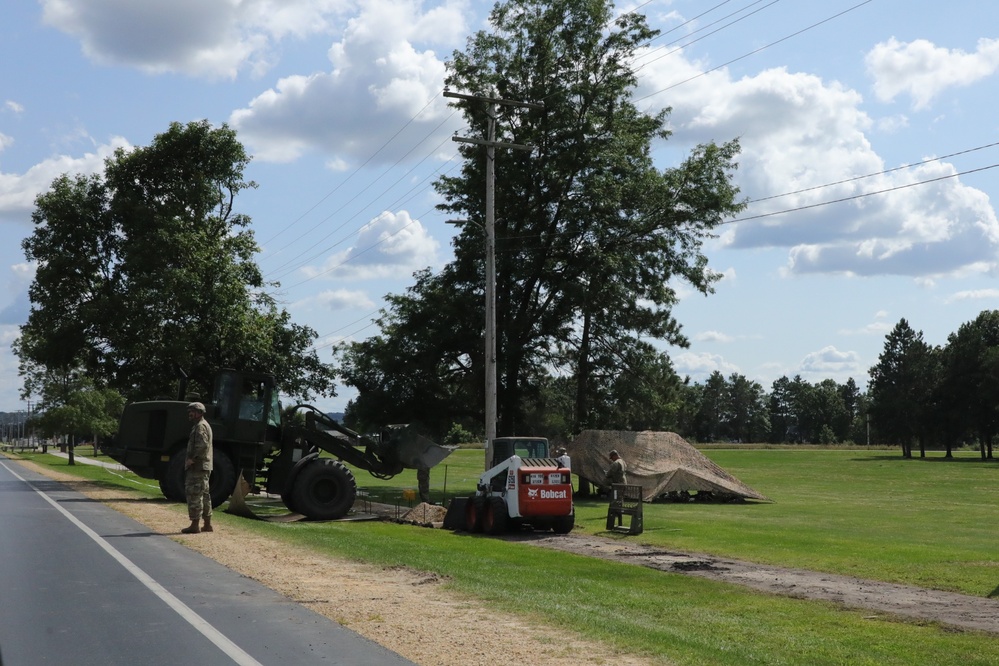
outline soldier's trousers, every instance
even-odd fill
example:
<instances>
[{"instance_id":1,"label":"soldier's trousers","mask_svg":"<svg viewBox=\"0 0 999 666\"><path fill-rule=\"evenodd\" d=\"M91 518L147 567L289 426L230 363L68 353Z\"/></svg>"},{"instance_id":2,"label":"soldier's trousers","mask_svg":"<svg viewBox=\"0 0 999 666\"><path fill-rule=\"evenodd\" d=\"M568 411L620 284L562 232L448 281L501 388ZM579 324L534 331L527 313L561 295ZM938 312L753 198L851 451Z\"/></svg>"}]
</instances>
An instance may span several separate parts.
<instances>
[{"instance_id":1,"label":"soldier's trousers","mask_svg":"<svg viewBox=\"0 0 999 666\"><path fill-rule=\"evenodd\" d=\"M186 473L185 480L185 491L189 513L189 518L193 521L197 521L203 518L208 520L212 515L212 506L209 485L211 471L188 469Z\"/></svg>"}]
</instances>

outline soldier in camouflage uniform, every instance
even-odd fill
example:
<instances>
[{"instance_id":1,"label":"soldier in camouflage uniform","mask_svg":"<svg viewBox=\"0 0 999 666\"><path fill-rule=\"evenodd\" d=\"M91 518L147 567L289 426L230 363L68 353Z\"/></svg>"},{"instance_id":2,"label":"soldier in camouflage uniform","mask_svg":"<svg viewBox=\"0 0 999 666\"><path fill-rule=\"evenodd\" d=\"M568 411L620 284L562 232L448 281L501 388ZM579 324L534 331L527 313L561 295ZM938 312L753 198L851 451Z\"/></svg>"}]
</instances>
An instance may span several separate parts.
<instances>
[{"instance_id":1,"label":"soldier in camouflage uniform","mask_svg":"<svg viewBox=\"0 0 999 666\"><path fill-rule=\"evenodd\" d=\"M209 486L213 457L213 434L210 424L204 419L205 407L201 402L195 402L188 405L188 418L193 423L187 446L185 469L185 490L191 522L190 526L182 529L182 533L195 534L203 531L212 533L213 529L211 522L212 508ZM199 524L203 517L204 525Z\"/></svg>"},{"instance_id":2,"label":"soldier in camouflage uniform","mask_svg":"<svg viewBox=\"0 0 999 666\"><path fill-rule=\"evenodd\" d=\"M608 455L611 465L605 474L604 485L608 487L614 484L627 484L626 465L624 461L616 450L611 450Z\"/></svg>"}]
</instances>

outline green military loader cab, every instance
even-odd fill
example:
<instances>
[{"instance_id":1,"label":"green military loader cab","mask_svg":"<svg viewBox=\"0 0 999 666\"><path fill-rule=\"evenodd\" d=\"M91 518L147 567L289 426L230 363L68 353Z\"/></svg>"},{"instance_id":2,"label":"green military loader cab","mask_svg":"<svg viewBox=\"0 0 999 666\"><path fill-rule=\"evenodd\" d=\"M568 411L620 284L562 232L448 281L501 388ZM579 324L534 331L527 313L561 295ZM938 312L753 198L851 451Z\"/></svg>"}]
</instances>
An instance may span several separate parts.
<instances>
[{"instance_id":1,"label":"green military loader cab","mask_svg":"<svg viewBox=\"0 0 999 666\"><path fill-rule=\"evenodd\" d=\"M213 429L213 469L210 482L213 507L220 505L233 494L240 474L251 488L281 496L288 509L315 520L330 520L345 516L356 498L356 480L343 461L381 478L391 478L406 468L434 467L454 449L438 446L405 426L387 426L377 438L363 436L350 430L311 405L297 405L286 413L292 415L284 422L273 375L223 370L216 377L211 402L205 402L205 417ZM186 413L189 400L183 398L186 384L182 380L178 400L162 400L131 403L125 407L117 434L104 444L104 452L140 476L157 480L166 499L183 502L186 447L191 425ZM336 458L319 456L324 451Z\"/></svg>"}]
</instances>

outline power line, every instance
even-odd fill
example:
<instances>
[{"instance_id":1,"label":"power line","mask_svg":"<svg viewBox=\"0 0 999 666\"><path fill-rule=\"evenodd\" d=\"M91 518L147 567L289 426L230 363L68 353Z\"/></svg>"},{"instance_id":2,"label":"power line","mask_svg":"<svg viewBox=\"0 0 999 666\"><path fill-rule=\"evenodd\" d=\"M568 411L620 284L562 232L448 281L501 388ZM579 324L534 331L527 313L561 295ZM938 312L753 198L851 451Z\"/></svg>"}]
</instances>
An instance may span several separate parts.
<instances>
[{"instance_id":1,"label":"power line","mask_svg":"<svg viewBox=\"0 0 999 666\"><path fill-rule=\"evenodd\" d=\"M704 35L690 41L676 48L654 58L645 61L633 72L636 73L646 66L680 51L727 28L748 18L779 2L781 0L771 0L769 3ZM723 17L684 36L662 45L637 57L635 62L642 60L659 51L683 40L743 11L765 0L757 0L751 4Z\"/></svg>"},{"instance_id":2,"label":"power line","mask_svg":"<svg viewBox=\"0 0 999 666\"><path fill-rule=\"evenodd\" d=\"M907 164L877 172L857 176L833 182L779 194L749 200L745 203L750 204L794 195L847 183L871 177L888 174L897 171L919 166L997 146L999 146L999 141L989 144L944 155L939 157L929 158L911 164Z\"/></svg>"},{"instance_id":3,"label":"power line","mask_svg":"<svg viewBox=\"0 0 999 666\"><path fill-rule=\"evenodd\" d=\"M874 0L864 0L864 1L838 13L786 36L743 55L733 59L693 76L637 99L634 101L639 102L694 80L758 53L835 19L859 8L873 1Z\"/></svg>"},{"instance_id":4,"label":"power line","mask_svg":"<svg viewBox=\"0 0 999 666\"><path fill-rule=\"evenodd\" d=\"M793 208L724 221L720 224L729 224L742 222L811 209L824 206L868 197L941 181L965 175L984 171L999 167L999 163L987 166L916 182L901 185L872 192L859 194L819 203L805 205Z\"/></svg>"},{"instance_id":5,"label":"power line","mask_svg":"<svg viewBox=\"0 0 999 666\"><path fill-rule=\"evenodd\" d=\"M261 244L268 243L276 238L298 223L347 183L380 153L425 111L429 108L441 93L439 91L435 96L395 133L362 163L353 170L350 175L292 222L281 229ZM275 254L279 252L295 241L294 240L277 250Z\"/></svg>"},{"instance_id":6,"label":"power line","mask_svg":"<svg viewBox=\"0 0 999 666\"><path fill-rule=\"evenodd\" d=\"M345 242L352 234L317 252L297 264L293 263L315 248L315 245L324 241L338 232L346 226L379 198L385 194L421 165L441 147L449 141L451 137L447 137L436 146L422 159L414 165L389 186L383 189L381 193L370 203L364 205L355 213L347 218L331 231L322 237L314 241L311 246L268 272L272 279L277 279L291 272L326 252ZM374 180L359 191L350 199L324 218L311 229L295 240L299 240L344 209L359 198L362 194L374 186L378 180ZM418 143L383 173L386 173L400 164L404 159L421 145L450 119L455 114L453 112L435 127ZM422 179L421 184L434 175Z\"/></svg>"}]
</instances>

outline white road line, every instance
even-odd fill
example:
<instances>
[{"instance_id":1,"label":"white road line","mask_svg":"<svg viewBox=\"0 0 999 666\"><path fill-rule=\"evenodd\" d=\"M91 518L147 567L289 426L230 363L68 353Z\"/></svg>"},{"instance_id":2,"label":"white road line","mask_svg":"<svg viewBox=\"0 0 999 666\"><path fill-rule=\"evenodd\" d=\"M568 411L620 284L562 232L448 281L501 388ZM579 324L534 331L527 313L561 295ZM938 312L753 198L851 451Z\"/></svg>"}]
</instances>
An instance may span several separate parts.
<instances>
[{"instance_id":1,"label":"white road line","mask_svg":"<svg viewBox=\"0 0 999 666\"><path fill-rule=\"evenodd\" d=\"M260 663L225 636L136 565L95 532L26 479L20 476L7 465L0 461L1 465L16 478L25 483L81 530L117 561L130 573L192 626L214 644L240 666L262 666Z\"/></svg>"}]
</instances>

